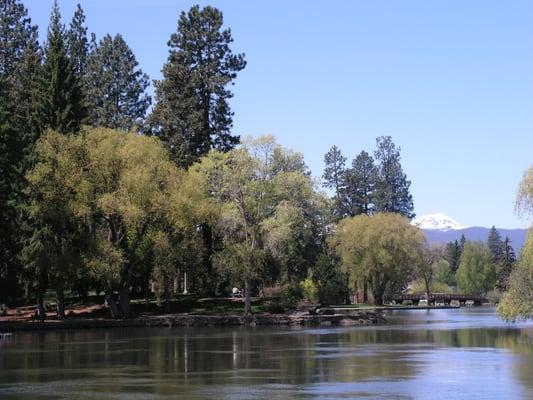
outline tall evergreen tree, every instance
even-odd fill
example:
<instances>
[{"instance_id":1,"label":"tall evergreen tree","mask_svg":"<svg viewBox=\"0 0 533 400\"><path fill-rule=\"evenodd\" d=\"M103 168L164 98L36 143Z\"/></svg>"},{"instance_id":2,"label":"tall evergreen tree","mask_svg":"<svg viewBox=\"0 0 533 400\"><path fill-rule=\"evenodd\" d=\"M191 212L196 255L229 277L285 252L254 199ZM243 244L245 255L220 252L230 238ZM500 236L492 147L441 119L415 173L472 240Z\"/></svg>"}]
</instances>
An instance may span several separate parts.
<instances>
[{"instance_id":1,"label":"tall evergreen tree","mask_svg":"<svg viewBox=\"0 0 533 400\"><path fill-rule=\"evenodd\" d=\"M83 104L82 94L80 83L77 79L73 66L67 54L64 29L61 20L59 8L56 1L52 10L50 24L48 30L47 41L44 52L43 79L42 95L40 103L44 126L63 133L77 132L85 117L86 110Z\"/></svg>"},{"instance_id":2,"label":"tall evergreen tree","mask_svg":"<svg viewBox=\"0 0 533 400\"><path fill-rule=\"evenodd\" d=\"M211 149L226 151L234 147L239 141L239 137L231 134L233 113L228 101L233 95L228 86L232 84L238 73L246 64L243 54L234 54L229 46L233 41L230 28L223 29L223 15L218 9L208 6L201 9L197 4L187 12L182 12L179 18L177 32L172 34L168 43L170 52L167 63L163 67L163 80L156 82L156 104L149 121L152 133L160 137L171 151L176 161L183 166L188 166Z\"/></svg>"},{"instance_id":3,"label":"tall evergreen tree","mask_svg":"<svg viewBox=\"0 0 533 400\"><path fill-rule=\"evenodd\" d=\"M16 203L18 187L21 181L19 163L21 152L19 138L8 119L7 103L8 99L5 80L0 78L0 302L4 302L13 298L16 294L17 270L16 266L17 240L17 210Z\"/></svg>"},{"instance_id":4,"label":"tall evergreen tree","mask_svg":"<svg viewBox=\"0 0 533 400\"><path fill-rule=\"evenodd\" d=\"M460 254L462 254L462 252L465 246L466 242L466 238L464 234L461 234L461 236L459 242L459 246Z\"/></svg>"},{"instance_id":5,"label":"tall evergreen tree","mask_svg":"<svg viewBox=\"0 0 533 400\"><path fill-rule=\"evenodd\" d=\"M373 159L366 151L362 151L352 162L352 167L346 170L345 175L345 184L341 192L344 216L348 216L352 217L361 214L372 215L374 208L374 198L378 176L378 172Z\"/></svg>"},{"instance_id":6,"label":"tall evergreen tree","mask_svg":"<svg viewBox=\"0 0 533 400\"><path fill-rule=\"evenodd\" d=\"M448 242L445 248L445 252L444 256L445 260L449 263L451 272L454 276L459 266L460 259L461 253L461 248L459 243L456 239L455 241Z\"/></svg>"},{"instance_id":7,"label":"tall evergreen tree","mask_svg":"<svg viewBox=\"0 0 533 400\"><path fill-rule=\"evenodd\" d=\"M41 50L37 42L31 41L24 51L21 59L16 68L16 78L13 84L13 97L12 106L14 124L20 136L24 154L23 169L26 169L32 147L40 135L43 128L41 110L39 104L42 97L42 57Z\"/></svg>"},{"instance_id":8,"label":"tall evergreen tree","mask_svg":"<svg viewBox=\"0 0 533 400\"><path fill-rule=\"evenodd\" d=\"M32 25L26 9L21 1L17 0L0 0L0 78L8 79L13 76L18 62L19 62L25 49L29 43L36 38L37 30L37 26Z\"/></svg>"},{"instance_id":9,"label":"tall evergreen tree","mask_svg":"<svg viewBox=\"0 0 533 400\"><path fill-rule=\"evenodd\" d=\"M409 189L411 183L407 178L400 163L401 159L400 153L401 149L394 144L390 136L383 136L376 138L377 148L374 154L376 160L378 164L378 182L376 190L376 211L398 213L411 219L415 216L412 196Z\"/></svg>"},{"instance_id":10,"label":"tall evergreen tree","mask_svg":"<svg viewBox=\"0 0 533 400\"><path fill-rule=\"evenodd\" d=\"M66 32L66 42L67 54L71 62L75 74L78 80L81 81L85 75L89 48L89 42L87 32L87 28L85 24L85 14L80 4L79 3L73 17L70 23L69 28Z\"/></svg>"},{"instance_id":11,"label":"tall evergreen tree","mask_svg":"<svg viewBox=\"0 0 533 400\"><path fill-rule=\"evenodd\" d=\"M496 285L499 290L504 291L508 290L509 280L510 276L513 271L516 264L516 256L510 240L507 236L503 242L502 249L503 249L499 265L497 267L497 281Z\"/></svg>"},{"instance_id":12,"label":"tall evergreen tree","mask_svg":"<svg viewBox=\"0 0 533 400\"><path fill-rule=\"evenodd\" d=\"M325 169L323 175L324 185L328 188L334 190L335 196L339 199L344 182L345 167L346 157L343 156L339 148L334 145L324 156Z\"/></svg>"},{"instance_id":13,"label":"tall evergreen tree","mask_svg":"<svg viewBox=\"0 0 533 400\"><path fill-rule=\"evenodd\" d=\"M487 245L492 255L492 259L493 263L498 264L502 261L504 252L505 251L504 247L505 245L501 238L501 237L495 226L493 226L489 232L487 241Z\"/></svg>"},{"instance_id":14,"label":"tall evergreen tree","mask_svg":"<svg viewBox=\"0 0 533 400\"><path fill-rule=\"evenodd\" d=\"M89 106L89 124L96 126L100 126L128 131L142 121L151 102L151 98L146 92L149 82L149 77L137 68L138 64L132 51L124 40L121 35L117 35L113 38L107 34L92 51L88 59L87 76L87 98Z\"/></svg>"}]
</instances>

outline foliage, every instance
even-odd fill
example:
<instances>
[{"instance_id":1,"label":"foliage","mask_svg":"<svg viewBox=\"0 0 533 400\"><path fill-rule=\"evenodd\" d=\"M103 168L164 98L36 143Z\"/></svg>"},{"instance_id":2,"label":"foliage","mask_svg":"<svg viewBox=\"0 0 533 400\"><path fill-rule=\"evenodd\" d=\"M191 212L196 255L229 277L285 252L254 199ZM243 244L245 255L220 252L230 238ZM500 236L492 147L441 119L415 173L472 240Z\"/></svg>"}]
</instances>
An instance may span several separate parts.
<instances>
[{"instance_id":1,"label":"foliage","mask_svg":"<svg viewBox=\"0 0 533 400\"><path fill-rule=\"evenodd\" d=\"M300 286L302 294L303 299L314 302L318 300L318 292L319 294L318 288L314 281L310 278L306 278L306 279L300 282Z\"/></svg>"},{"instance_id":2,"label":"foliage","mask_svg":"<svg viewBox=\"0 0 533 400\"><path fill-rule=\"evenodd\" d=\"M17 263L17 215L18 183L20 179L19 162L21 155L21 147L18 136L8 120L7 105L7 94L5 86L5 81L0 79L0 302L14 297L17 293L16 281Z\"/></svg>"},{"instance_id":3,"label":"foliage","mask_svg":"<svg viewBox=\"0 0 533 400\"><path fill-rule=\"evenodd\" d=\"M242 148L232 150L227 153L213 152L203 159L199 165L191 168L206 177L210 193L218 205L220 212L217 229L223 240L223 248L215 257L217 268L231 272L232 277L245 285L246 312L250 312L250 298L253 283L267 278L267 260L273 261L279 266L283 280L297 282L307 275L307 270L314 261L316 251L311 251L316 244L312 241L314 229L320 229L320 220L314 211L319 210L320 198L315 194L312 181L308 175L299 154L290 152L275 143L272 137L261 137L257 139L246 141Z\"/></svg>"},{"instance_id":4,"label":"foliage","mask_svg":"<svg viewBox=\"0 0 533 400\"><path fill-rule=\"evenodd\" d=\"M69 58L67 53L64 28L61 22L60 12L56 2L53 8L44 53L44 59L42 79L42 88L40 102L40 112L42 116L42 122L44 126L62 133L72 133L78 131L85 117L86 111L83 99L81 84L77 79L73 64Z\"/></svg>"},{"instance_id":5,"label":"foliage","mask_svg":"<svg viewBox=\"0 0 533 400\"><path fill-rule=\"evenodd\" d=\"M503 250L502 255L500 260L497 266L497 280L496 285L498 289L502 291L506 291L508 287L509 281L510 276L515 267L516 263L516 257L512 246L508 237L506 237L502 244Z\"/></svg>"},{"instance_id":6,"label":"foliage","mask_svg":"<svg viewBox=\"0 0 533 400\"><path fill-rule=\"evenodd\" d=\"M492 260L492 256L489 249L481 243L475 242L466 242L461 256L459 268L456 275L457 283L459 288L462 293L480 295L485 295L489 290L493 289L496 281L496 275L495 266Z\"/></svg>"},{"instance_id":7,"label":"foliage","mask_svg":"<svg viewBox=\"0 0 533 400\"><path fill-rule=\"evenodd\" d=\"M434 265L435 271L435 278L434 282L442 283L451 286L456 286L455 275L451 268L450 264L446 259L441 259Z\"/></svg>"},{"instance_id":8,"label":"foliage","mask_svg":"<svg viewBox=\"0 0 533 400\"><path fill-rule=\"evenodd\" d=\"M448 262L450 269L451 273L455 275L458 268L461 255L462 248L457 240L450 242L446 244L444 255L445 260Z\"/></svg>"},{"instance_id":9,"label":"foliage","mask_svg":"<svg viewBox=\"0 0 533 400\"><path fill-rule=\"evenodd\" d=\"M168 43L170 53L167 61L163 68L163 79L156 82L156 104L149 121L152 128L152 133L163 140L179 165L189 166L212 149L227 151L233 148L239 141L239 137L231 135L233 113L230 108L229 101L233 95L228 86L232 84L238 73L246 64L243 54L234 54L229 46L233 41L230 28L223 29L223 15L218 9L208 6L201 9L197 4L187 12L182 12L179 18L177 32L172 34Z\"/></svg>"},{"instance_id":10,"label":"foliage","mask_svg":"<svg viewBox=\"0 0 533 400\"><path fill-rule=\"evenodd\" d=\"M311 274L313 281L316 282L318 290L318 299L321 304L334 304L343 303L347 296L347 282L346 275L341 271L339 259L326 248L319 256L314 266L312 267Z\"/></svg>"},{"instance_id":11,"label":"foliage","mask_svg":"<svg viewBox=\"0 0 533 400\"><path fill-rule=\"evenodd\" d=\"M343 215L352 217L361 214L372 215L375 207L376 188L378 181L378 170L374 163L374 159L366 151L362 151L352 162L352 167L346 170L345 175L345 185L342 191L342 205Z\"/></svg>"},{"instance_id":12,"label":"foliage","mask_svg":"<svg viewBox=\"0 0 533 400\"><path fill-rule=\"evenodd\" d=\"M22 57L23 52L27 45L35 39L37 27L31 24L31 20L27 14L27 10L21 1L17 0L0 0L0 36L2 39L0 42L0 78L8 81L16 75L16 68Z\"/></svg>"},{"instance_id":13,"label":"foliage","mask_svg":"<svg viewBox=\"0 0 533 400\"><path fill-rule=\"evenodd\" d=\"M407 178L401 166L400 162L401 158L400 153L401 149L394 144L390 136L384 136L376 138L377 147L374 156L378 164L378 178L375 205L377 211L381 212L398 213L411 219L415 216L412 196L409 191L411 182Z\"/></svg>"},{"instance_id":14,"label":"foliage","mask_svg":"<svg viewBox=\"0 0 533 400\"><path fill-rule=\"evenodd\" d=\"M499 314L505 319L510 321L520 319L533 319L533 234L530 229L527 240L522 250L518 265L511 274L509 281L508 291L504 295L499 305L498 310Z\"/></svg>"},{"instance_id":15,"label":"foliage","mask_svg":"<svg viewBox=\"0 0 533 400\"><path fill-rule=\"evenodd\" d=\"M113 303L113 292L118 290L120 294L120 313L124 316L129 315L129 286L145 269L147 264L157 263L159 268L168 268L176 247L169 243L194 221L196 206L203 206L200 193L202 186L185 182L183 172L179 171L171 161L167 152L156 139L104 129L83 128L77 136L66 137L54 132L49 132L38 142L36 150L40 161L29 174L29 180L39 191L41 199L49 199L47 210L60 214L60 220L78 220L89 233L91 248L85 255L87 264L104 286L109 303ZM186 197L179 191L183 188L189 192ZM53 227L52 232L58 232L57 228Z\"/></svg>"},{"instance_id":16,"label":"foliage","mask_svg":"<svg viewBox=\"0 0 533 400\"><path fill-rule=\"evenodd\" d=\"M417 228L411 225L408 219L398 214L386 213L379 213L372 217L364 215L342 220L335 229L331 242L332 247L335 248L342 261L342 268L348 275L353 288L361 287L365 282L369 284L377 304L382 304L385 291L391 288L395 289L406 284L416 266L423 261L425 241L423 233Z\"/></svg>"},{"instance_id":17,"label":"foliage","mask_svg":"<svg viewBox=\"0 0 533 400\"><path fill-rule=\"evenodd\" d=\"M84 90L86 89L83 80L86 72L87 64L87 60L89 49L89 41L87 35L87 27L85 24L85 14L80 4L78 4L75 12L65 36L67 53L72 65L74 73L82 85Z\"/></svg>"},{"instance_id":18,"label":"foliage","mask_svg":"<svg viewBox=\"0 0 533 400\"><path fill-rule=\"evenodd\" d=\"M437 281L434 281L431 283L430 290L431 293L443 293L450 294L454 292L450 286L445 283ZM411 286L410 292L418 294L427 292L426 284L422 278L413 282Z\"/></svg>"},{"instance_id":19,"label":"foliage","mask_svg":"<svg viewBox=\"0 0 533 400\"><path fill-rule=\"evenodd\" d=\"M138 64L132 51L126 43L120 34L112 37L108 34L94 47L88 57L86 78L87 84L87 100L90 106L88 120L91 125L129 131L136 126L140 125L151 102L151 97L145 93L149 83L149 77L137 68Z\"/></svg>"}]
</instances>

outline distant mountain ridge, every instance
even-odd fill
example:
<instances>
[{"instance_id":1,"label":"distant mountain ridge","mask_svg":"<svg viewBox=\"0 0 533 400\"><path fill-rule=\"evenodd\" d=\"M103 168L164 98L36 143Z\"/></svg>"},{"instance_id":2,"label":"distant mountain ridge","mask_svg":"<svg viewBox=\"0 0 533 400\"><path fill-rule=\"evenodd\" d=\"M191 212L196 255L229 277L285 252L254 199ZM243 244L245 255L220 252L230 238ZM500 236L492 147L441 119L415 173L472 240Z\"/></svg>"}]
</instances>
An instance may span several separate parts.
<instances>
[{"instance_id":1,"label":"distant mountain ridge","mask_svg":"<svg viewBox=\"0 0 533 400\"><path fill-rule=\"evenodd\" d=\"M481 227L466 227L461 225L451 218L443 214L439 213L423 216L415 219L412 223L420 227L424 232L429 243L439 243L444 244L455 240L459 240L463 234L467 240L486 242L491 228ZM517 255L518 255L525 242L527 235L527 229L502 229L496 228L503 240L506 236L511 240L511 244Z\"/></svg>"}]
</instances>

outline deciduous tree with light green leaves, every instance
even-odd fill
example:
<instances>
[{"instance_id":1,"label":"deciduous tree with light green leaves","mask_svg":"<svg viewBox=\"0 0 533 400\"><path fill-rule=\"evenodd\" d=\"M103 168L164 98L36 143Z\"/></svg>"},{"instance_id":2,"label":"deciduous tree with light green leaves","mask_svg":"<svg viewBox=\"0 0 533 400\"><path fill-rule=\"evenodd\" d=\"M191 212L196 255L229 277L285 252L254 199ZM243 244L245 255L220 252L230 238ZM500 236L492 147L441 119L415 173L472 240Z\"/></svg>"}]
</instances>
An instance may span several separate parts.
<instances>
[{"instance_id":1,"label":"deciduous tree with light green leaves","mask_svg":"<svg viewBox=\"0 0 533 400\"><path fill-rule=\"evenodd\" d=\"M305 258L313 255L302 242L308 241L314 222L313 210L316 210L321 199L314 191L313 183L308 173L303 168L302 155L285 150L275 143L272 137L268 136L246 141L242 147L225 153L219 152L212 152L193 168L207 177L209 192L219 205L220 215L217 227L223 239L224 248L215 255L215 263L220 269L229 273L235 281L243 284L245 289L245 314L251 314L251 293L253 284L258 282L266 276L267 260L272 260L280 265L283 275L288 279L305 276L307 271L302 271L311 265L312 261Z\"/></svg>"},{"instance_id":2,"label":"deciduous tree with light green leaves","mask_svg":"<svg viewBox=\"0 0 533 400\"><path fill-rule=\"evenodd\" d=\"M498 310L501 316L507 320L526 319L533 319L533 231L530 229L527 240L521 252L518 264L511 274L509 279L508 290L503 297L499 305ZM524 174L519 186L516 204L516 209L519 214L531 217L533 214L533 165Z\"/></svg>"},{"instance_id":3,"label":"deciduous tree with light green leaves","mask_svg":"<svg viewBox=\"0 0 533 400\"><path fill-rule=\"evenodd\" d=\"M129 317L129 295L132 282L156 262L160 268L172 258L171 252L175 251L173 240L194 224L194 216L198 208L203 207L203 191L201 183L192 178L185 180L183 171L179 170L171 160L168 152L157 139L100 128L83 128L77 136L66 136L50 131L39 140L36 151L39 161L29 174L29 178L41 197L50 198L49 202L40 201L38 205L54 215L61 214L64 221L77 221L87 230L90 247L84 255L85 261L93 276L103 284L107 301L113 317ZM55 225L49 224L53 236L62 233ZM119 292L119 304L117 308L115 295Z\"/></svg>"},{"instance_id":4,"label":"deciduous tree with light green leaves","mask_svg":"<svg viewBox=\"0 0 533 400\"><path fill-rule=\"evenodd\" d=\"M390 213L379 213L371 217L362 215L342 220L335 228L335 232L331 239L331 244L336 250L342 261L342 268L348 274L352 288L356 291L368 283L373 295L375 303L379 305L383 304L385 292L406 285L418 265L425 262L425 237L421 230L411 225L408 219L398 214Z\"/></svg>"},{"instance_id":5,"label":"deciduous tree with light green leaves","mask_svg":"<svg viewBox=\"0 0 533 400\"><path fill-rule=\"evenodd\" d=\"M467 241L464 246L461 256L458 270L456 276L458 287L461 292L465 294L480 295L485 295L488 291L493 289L496 282L496 269L492 259L492 255L489 249L481 242L471 242Z\"/></svg>"}]
</instances>

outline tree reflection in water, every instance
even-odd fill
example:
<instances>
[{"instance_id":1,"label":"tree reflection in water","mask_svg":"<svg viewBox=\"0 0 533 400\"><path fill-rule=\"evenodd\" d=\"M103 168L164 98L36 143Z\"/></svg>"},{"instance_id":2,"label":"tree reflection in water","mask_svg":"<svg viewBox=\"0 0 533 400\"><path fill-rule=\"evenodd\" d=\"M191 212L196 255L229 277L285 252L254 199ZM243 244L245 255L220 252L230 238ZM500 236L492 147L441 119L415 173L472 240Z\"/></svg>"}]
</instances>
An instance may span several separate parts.
<instances>
[{"instance_id":1,"label":"tree reflection in water","mask_svg":"<svg viewBox=\"0 0 533 400\"><path fill-rule=\"evenodd\" d=\"M468 390L511 396L533 396L533 329L532 324L506 325L498 320L492 310L480 312L455 310L443 312L393 314L389 316L392 323L382 327L306 329L275 328L123 329L18 333L0 352L0 397L15 399L43 397L51 393L59 393L66 398L127 398L135 393L144 398L181 395L188 398L312 397L356 396L360 395L385 396L389 394L410 397L431 393L439 399L439 390L447 390L446 396L460 397Z\"/></svg>"}]
</instances>

